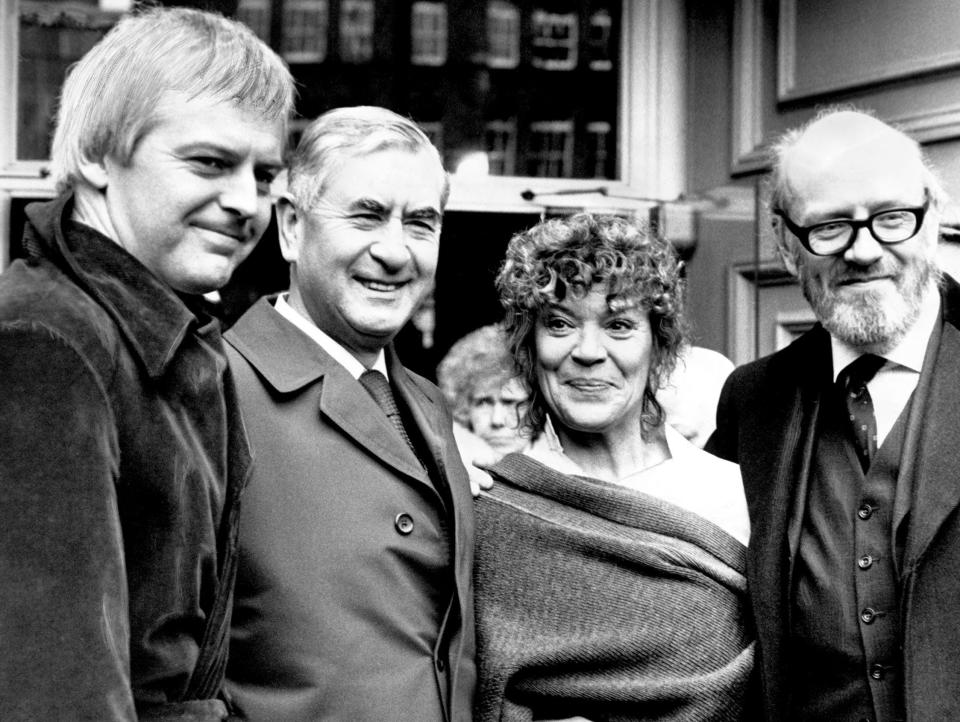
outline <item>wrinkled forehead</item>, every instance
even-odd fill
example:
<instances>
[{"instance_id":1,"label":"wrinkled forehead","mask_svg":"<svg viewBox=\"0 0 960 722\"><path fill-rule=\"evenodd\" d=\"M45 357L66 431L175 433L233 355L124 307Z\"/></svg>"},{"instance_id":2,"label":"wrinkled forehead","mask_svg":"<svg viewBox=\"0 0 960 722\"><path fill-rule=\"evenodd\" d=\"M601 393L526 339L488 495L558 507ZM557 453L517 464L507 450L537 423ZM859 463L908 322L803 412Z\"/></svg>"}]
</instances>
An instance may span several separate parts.
<instances>
[{"instance_id":1,"label":"wrinkled forehead","mask_svg":"<svg viewBox=\"0 0 960 722\"><path fill-rule=\"evenodd\" d=\"M814 124L784 156L783 171L790 198L790 211L801 224L805 215L890 204L916 205L923 201L925 187L923 162L918 147L907 137L874 119L857 117L830 123Z\"/></svg>"}]
</instances>

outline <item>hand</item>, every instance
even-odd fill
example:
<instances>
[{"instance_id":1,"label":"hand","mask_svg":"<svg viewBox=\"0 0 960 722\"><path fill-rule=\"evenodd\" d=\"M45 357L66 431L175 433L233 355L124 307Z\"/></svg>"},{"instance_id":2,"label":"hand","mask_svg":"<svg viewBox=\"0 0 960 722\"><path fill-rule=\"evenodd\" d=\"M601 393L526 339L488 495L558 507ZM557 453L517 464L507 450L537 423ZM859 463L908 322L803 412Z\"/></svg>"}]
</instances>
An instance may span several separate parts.
<instances>
[{"instance_id":1,"label":"hand","mask_svg":"<svg viewBox=\"0 0 960 722\"><path fill-rule=\"evenodd\" d=\"M475 462L465 464L470 482L471 493L475 497L479 495L481 491L488 490L494 485L493 477Z\"/></svg>"},{"instance_id":2,"label":"hand","mask_svg":"<svg viewBox=\"0 0 960 722\"><path fill-rule=\"evenodd\" d=\"M454 422L453 427L454 436L464 465L467 471L473 496L477 496L483 490L492 488L494 482L492 477L485 469L499 461L501 455L493 449L480 437L462 425Z\"/></svg>"}]
</instances>

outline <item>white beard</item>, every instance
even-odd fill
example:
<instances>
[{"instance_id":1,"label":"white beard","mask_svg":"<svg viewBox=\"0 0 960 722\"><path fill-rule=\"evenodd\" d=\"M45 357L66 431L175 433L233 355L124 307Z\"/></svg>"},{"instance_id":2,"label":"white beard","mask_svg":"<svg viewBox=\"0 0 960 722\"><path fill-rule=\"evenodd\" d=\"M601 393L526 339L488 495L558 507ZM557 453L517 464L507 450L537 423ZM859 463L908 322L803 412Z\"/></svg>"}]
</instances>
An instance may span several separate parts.
<instances>
[{"instance_id":1,"label":"white beard","mask_svg":"<svg viewBox=\"0 0 960 722\"><path fill-rule=\"evenodd\" d=\"M817 318L831 334L856 348L870 348L881 353L897 345L918 318L925 293L938 282L940 273L933 260L924 258L902 267L895 279L896 292L867 291L850 298L848 293L841 297L833 285L839 275L856 275L856 271L848 266L828 279L812 278L801 257L797 257L797 267L801 287Z\"/></svg>"}]
</instances>

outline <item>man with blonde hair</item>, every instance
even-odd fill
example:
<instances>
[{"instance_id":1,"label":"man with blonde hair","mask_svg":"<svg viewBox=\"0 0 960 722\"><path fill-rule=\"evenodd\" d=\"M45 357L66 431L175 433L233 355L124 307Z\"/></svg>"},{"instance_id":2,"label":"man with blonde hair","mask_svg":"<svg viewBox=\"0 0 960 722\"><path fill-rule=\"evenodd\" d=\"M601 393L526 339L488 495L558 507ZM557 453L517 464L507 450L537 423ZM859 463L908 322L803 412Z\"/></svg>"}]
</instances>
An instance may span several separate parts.
<instances>
[{"instance_id":1,"label":"man with blonde hair","mask_svg":"<svg viewBox=\"0 0 960 722\"><path fill-rule=\"evenodd\" d=\"M24 257L0 275L0 471L3 499L0 509L0 720L220 720L228 717L222 687L236 560L237 517L251 459L216 321L202 311L198 296L221 287L258 241L271 216L270 182L282 166L287 119L293 104L293 81L281 60L243 25L197 10L155 8L124 18L67 74L52 148L58 199L28 207Z\"/></svg>"},{"instance_id":2,"label":"man with blonde hair","mask_svg":"<svg viewBox=\"0 0 960 722\"><path fill-rule=\"evenodd\" d=\"M951 615L960 589L960 287L937 269L936 257L943 193L915 140L866 113L847 109L825 111L805 126L786 135L775 151L771 208L781 254L820 323L785 349L733 371L721 393L716 431L706 448L741 465L752 525L748 557L748 578L758 638L758 663L767 720L960 720L960 685L954 660L960 637Z\"/></svg>"},{"instance_id":3,"label":"man with blonde hair","mask_svg":"<svg viewBox=\"0 0 960 722\"><path fill-rule=\"evenodd\" d=\"M291 161L289 191L278 202L280 246L290 266L290 293L257 302L226 335L246 424L257 463L243 509L240 564L227 685L240 715L258 721L312 722L319 719L435 722L470 719L475 676L472 575L473 521L469 482L452 435L450 414L437 387L403 368L390 344L433 284L448 183L438 152L414 123L384 108L358 107L331 110L308 126Z\"/></svg>"}]
</instances>

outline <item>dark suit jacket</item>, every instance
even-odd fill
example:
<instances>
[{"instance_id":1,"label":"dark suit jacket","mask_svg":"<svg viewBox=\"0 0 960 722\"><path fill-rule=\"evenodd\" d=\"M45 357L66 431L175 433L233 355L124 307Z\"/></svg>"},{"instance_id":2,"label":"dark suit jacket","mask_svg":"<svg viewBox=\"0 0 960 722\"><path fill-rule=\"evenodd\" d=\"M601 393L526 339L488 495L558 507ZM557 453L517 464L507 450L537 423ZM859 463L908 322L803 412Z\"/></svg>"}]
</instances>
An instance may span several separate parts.
<instances>
[{"instance_id":1,"label":"dark suit jacket","mask_svg":"<svg viewBox=\"0 0 960 722\"><path fill-rule=\"evenodd\" d=\"M944 323L939 345L928 352L909 416L895 507L895 543L903 552L899 568L906 710L910 721L960 719L960 665L956 662L960 643L960 624L952 617L960 597L960 336L960 286L947 277L942 290ZM787 711L782 682L790 669L785 653L790 582L799 529L793 529L788 522L799 513L793 505L804 501L810 472L820 388L832 380L828 333L818 326L781 351L735 370L725 385L718 408L718 426L706 449L741 465L752 528L748 557L748 578L759 645L759 664L767 719L782 719Z\"/></svg>"},{"instance_id":2,"label":"dark suit jacket","mask_svg":"<svg viewBox=\"0 0 960 722\"><path fill-rule=\"evenodd\" d=\"M228 689L241 713L253 720L469 720L475 682L472 571L474 521L468 479L452 438L451 419L438 390L431 383L404 370L388 348L388 368L396 393L408 405L450 493L446 501L372 398L344 368L262 299L238 321L226 338L255 461L241 516L241 554L228 672ZM429 568L440 559L440 585ZM442 563L447 551L445 539L450 539L448 566Z\"/></svg>"}]
</instances>

